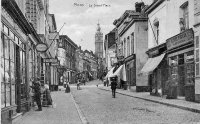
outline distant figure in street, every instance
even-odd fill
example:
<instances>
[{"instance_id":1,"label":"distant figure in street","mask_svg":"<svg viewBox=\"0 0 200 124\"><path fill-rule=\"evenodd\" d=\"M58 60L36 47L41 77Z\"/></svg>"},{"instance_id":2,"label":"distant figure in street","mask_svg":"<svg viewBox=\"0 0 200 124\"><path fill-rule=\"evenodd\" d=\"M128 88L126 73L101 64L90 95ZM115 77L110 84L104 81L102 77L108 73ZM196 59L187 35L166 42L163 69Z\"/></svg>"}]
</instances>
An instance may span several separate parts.
<instances>
[{"instance_id":1,"label":"distant figure in street","mask_svg":"<svg viewBox=\"0 0 200 124\"><path fill-rule=\"evenodd\" d=\"M38 77L36 83L34 80L33 82L33 86L30 87L33 88L35 92L34 96L35 98L36 104L37 102L38 109L35 111L42 111L41 98L41 87L40 80Z\"/></svg>"},{"instance_id":2,"label":"distant figure in street","mask_svg":"<svg viewBox=\"0 0 200 124\"><path fill-rule=\"evenodd\" d=\"M106 82L107 88L109 85L109 80L110 79L106 78Z\"/></svg>"},{"instance_id":3,"label":"distant figure in street","mask_svg":"<svg viewBox=\"0 0 200 124\"><path fill-rule=\"evenodd\" d=\"M86 83L84 82L86 82L84 77L82 78L82 82L85 86Z\"/></svg>"},{"instance_id":4,"label":"distant figure in street","mask_svg":"<svg viewBox=\"0 0 200 124\"><path fill-rule=\"evenodd\" d=\"M64 88L66 88L66 84L67 84L65 80L63 84Z\"/></svg>"},{"instance_id":5,"label":"distant figure in street","mask_svg":"<svg viewBox=\"0 0 200 124\"><path fill-rule=\"evenodd\" d=\"M78 79L77 84L77 90L80 90L80 79Z\"/></svg>"},{"instance_id":6,"label":"distant figure in street","mask_svg":"<svg viewBox=\"0 0 200 124\"><path fill-rule=\"evenodd\" d=\"M70 91L69 81L66 85L66 88L65 93L69 93Z\"/></svg>"},{"instance_id":7,"label":"distant figure in street","mask_svg":"<svg viewBox=\"0 0 200 124\"><path fill-rule=\"evenodd\" d=\"M117 77L116 75L115 77L111 77L111 85L112 93L112 97L115 98L115 94L117 85L117 79L116 81Z\"/></svg>"}]
</instances>

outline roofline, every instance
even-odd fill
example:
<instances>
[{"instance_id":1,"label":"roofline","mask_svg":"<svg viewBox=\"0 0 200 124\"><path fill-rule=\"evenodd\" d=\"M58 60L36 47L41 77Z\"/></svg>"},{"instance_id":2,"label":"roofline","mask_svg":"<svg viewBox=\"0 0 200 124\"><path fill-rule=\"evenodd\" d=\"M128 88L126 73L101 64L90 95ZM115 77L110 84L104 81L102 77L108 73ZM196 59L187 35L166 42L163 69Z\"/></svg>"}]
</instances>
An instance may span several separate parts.
<instances>
[{"instance_id":1,"label":"roofline","mask_svg":"<svg viewBox=\"0 0 200 124\"><path fill-rule=\"evenodd\" d=\"M149 13L148 14L150 13L157 7L166 0L159 0L155 2L154 2L146 9L145 13Z\"/></svg>"},{"instance_id":2,"label":"roofline","mask_svg":"<svg viewBox=\"0 0 200 124\"><path fill-rule=\"evenodd\" d=\"M77 50L78 46L66 35L60 35L59 38L63 38L67 40L68 42L69 40L69 43L75 47Z\"/></svg>"},{"instance_id":3,"label":"roofline","mask_svg":"<svg viewBox=\"0 0 200 124\"><path fill-rule=\"evenodd\" d=\"M119 36L122 36L134 23L138 21L147 21L149 19L146 17L144 18L136 18L131 21L122 31L123 32L119 33Z\"/></svg>"},{"instance_id":4,"label":"roofline","mask_svg":"<svg viewBox=\"0 0 200 124\"><path fill-rule=\"evenodd\" d=\"M21 11L19 7L15 1L13 0L2 0L1 3L2 1L2 5L10 15L16 22L19 26L24 32L24 33L29 34L33 34L35 38L36 38L38 42L42 42L40 38L32 24L29 22Z\"/></svg>"},{"instance_id":5,"label":"roofline","mask_svg":"<svg viewBox=\"0 0 200 124\"><path fill-rule=\"evenodd\" d=\"M55 27L56 32L57 31L57 27L55 19L55 15L53 14L49 14L52 18L53 24Z\"/></svg>"}]
</instances>

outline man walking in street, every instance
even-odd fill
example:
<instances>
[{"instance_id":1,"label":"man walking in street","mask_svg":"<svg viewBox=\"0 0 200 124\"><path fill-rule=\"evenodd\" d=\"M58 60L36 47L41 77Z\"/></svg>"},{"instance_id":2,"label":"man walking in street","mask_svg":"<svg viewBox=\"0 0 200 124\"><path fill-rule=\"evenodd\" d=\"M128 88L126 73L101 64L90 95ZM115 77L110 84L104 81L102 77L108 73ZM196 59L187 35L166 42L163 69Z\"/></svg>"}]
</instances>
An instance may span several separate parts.
<instances>
[{"instance_id":1,"label":"man walking in street","mask_svg":"<svg viewBox=\"0 0 200 124\"><path fill-rule=\"evenodd\" d=\"M41 85L39 79L40 81L39 77L36 82L33 82L33 86L30 87L34 89L35 94L34 97L35 95L35 100L37 104L38 108L36 111L42 111L41 98Z\"/></svg>"},{"instance_id":2,"label":"man walking in street","mask_svg":"<svg viewBox=\"0 0 200 124\"><path fill-rule=\"evenodd\" d=\"M80 90L80 79L78 79L77 84L77 90Z\"/></svg>"},{"instance_id":3,"label":"man walking in street","mask_svg":"<svg viewBox=\"0 0 200 124\"><path fill-rule=\"evenodd\" d=\"M110 77L111 81L111 85L112 93L112 97L115 98L115 94L117 85L117 76L113 76L115 77Z\"/></svg>"}]
</instances>

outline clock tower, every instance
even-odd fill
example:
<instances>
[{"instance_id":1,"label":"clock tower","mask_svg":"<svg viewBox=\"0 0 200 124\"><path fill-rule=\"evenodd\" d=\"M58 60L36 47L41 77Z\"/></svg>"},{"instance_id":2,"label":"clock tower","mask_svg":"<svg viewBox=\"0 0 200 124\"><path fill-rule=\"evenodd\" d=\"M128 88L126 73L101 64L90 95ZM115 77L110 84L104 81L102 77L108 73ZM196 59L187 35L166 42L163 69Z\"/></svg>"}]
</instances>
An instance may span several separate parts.
<instances>
[{"instance_id":1,"label":"clock tower","mask_svg":"<svg viewBox=\"0 0 200 124\"><path fill-rule=\"evenodd\" d=\"M95 34L95 53L98 57L103 58L103 33L101 32L101 28L99 22L97 25L97 32Z\"/></svg>"}]
</instances>

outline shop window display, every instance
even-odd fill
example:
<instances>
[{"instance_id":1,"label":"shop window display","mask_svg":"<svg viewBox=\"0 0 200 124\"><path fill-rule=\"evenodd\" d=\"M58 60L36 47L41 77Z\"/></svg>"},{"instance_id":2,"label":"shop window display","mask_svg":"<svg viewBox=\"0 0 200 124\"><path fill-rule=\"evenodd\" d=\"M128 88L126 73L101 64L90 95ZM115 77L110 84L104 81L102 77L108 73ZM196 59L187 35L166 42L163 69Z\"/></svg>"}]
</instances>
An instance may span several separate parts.
<instances>
[{"instance_id":1,"label":"shop window display","mask_svg":"<svg viewBox=\"0 0 200 124\"><path fill-rule=\"evenodd\" d=\"M0 40L1 46L1 66L0 70L1 74L1 108L10 107L8 106L15 105L16 103L16 89L15 91L16 85L15 81L16 67L16 46L20 44L20 60L21 58L20 64L21 74L22 80L21 78L22 90L22 98L24 98L25 94L25 50L25 46L22 41L20 41L18 37L5 25L2 22L1 37L1 42Z\"/></svg>"},{"instance_id":2,"label":"shop window display","mask_svg":"<svg viewBox=\"0 0 200 124\"><path fill-rule=\"evenodd\" d=\"M2 77L1 82L1 108L7 107L15 104L15 86L14 65L15 61L14 56L14 44L11 39L11 38L6 35L9 34L9 31L7 27L5 25L4 28L6 32L2 33L1 34L1 42L2 46L1 51L1 73Z\"/></svg>"}]
</instances>

